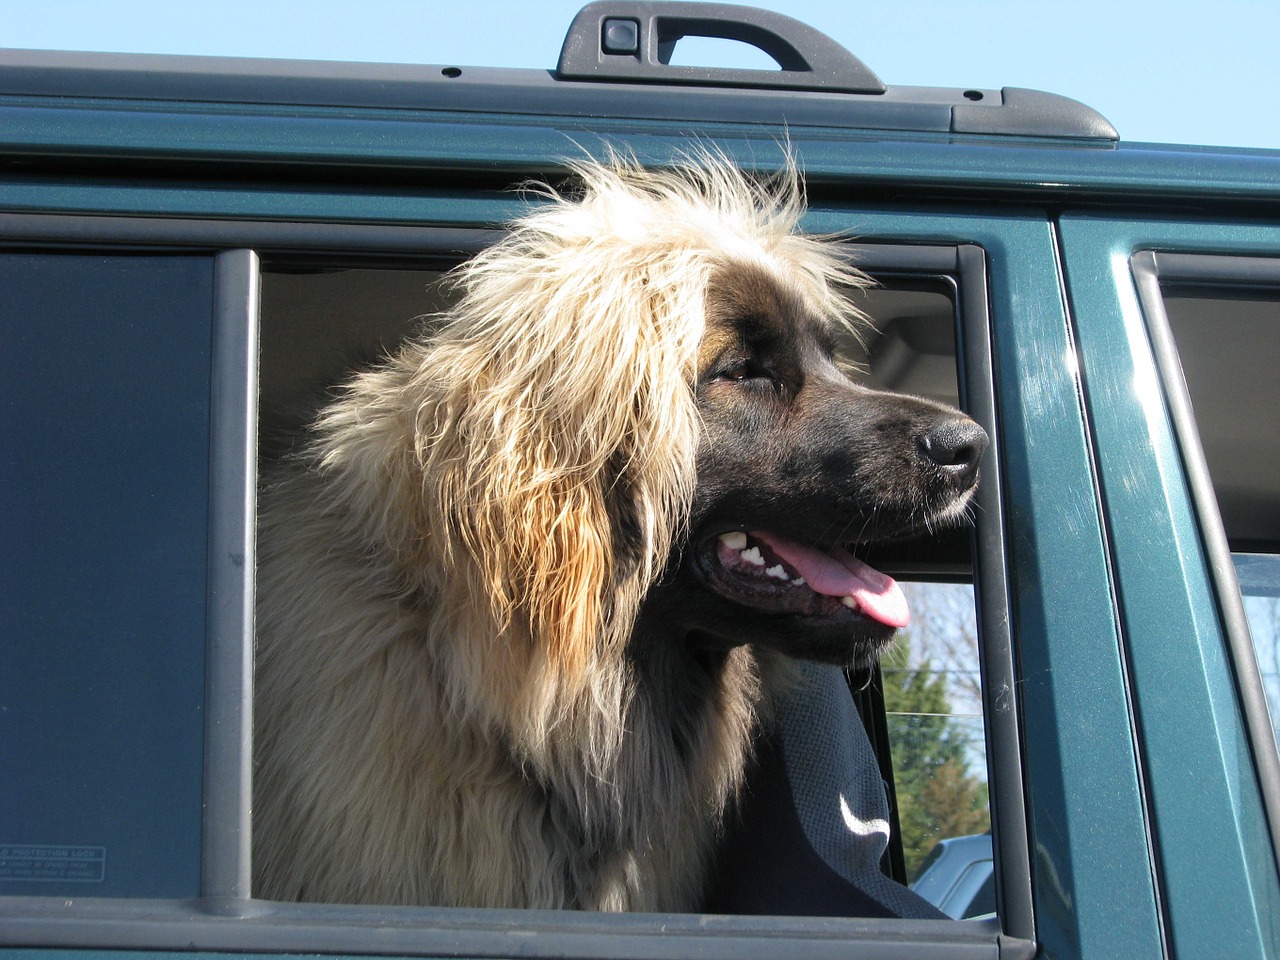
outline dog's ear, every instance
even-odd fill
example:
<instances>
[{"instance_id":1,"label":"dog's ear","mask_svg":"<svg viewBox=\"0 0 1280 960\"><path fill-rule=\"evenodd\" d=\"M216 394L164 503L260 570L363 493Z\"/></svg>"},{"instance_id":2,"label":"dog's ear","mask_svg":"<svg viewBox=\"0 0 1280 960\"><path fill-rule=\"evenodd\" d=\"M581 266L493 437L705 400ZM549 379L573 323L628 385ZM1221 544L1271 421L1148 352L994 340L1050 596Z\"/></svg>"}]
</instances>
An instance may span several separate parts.
<instances>
[{"instance_id":1,"label":"dog's ear","mask_svg":"<svg viewBox=\"0 0 1280 960\"><path fill-rule=\"evenodd\" d=\"M422 397L414 426L415 452L434 560L447 559L454 581L440 585L447 594L465 589L460 605L474 610L479 590L507 643L527 647L527 670L551 669L557 680L575 687L595 659L619 656L645 593L668 559L673 537L683 528L693 488L699 425L691 385L703 319L703 284L667 275L657 279L633 242L619 237L580 204L565 204L519 223L508 238L464 266L458 280L465 293L449 324L431 343L414 347L413 392Z\"/></svg>"}]
</instances>

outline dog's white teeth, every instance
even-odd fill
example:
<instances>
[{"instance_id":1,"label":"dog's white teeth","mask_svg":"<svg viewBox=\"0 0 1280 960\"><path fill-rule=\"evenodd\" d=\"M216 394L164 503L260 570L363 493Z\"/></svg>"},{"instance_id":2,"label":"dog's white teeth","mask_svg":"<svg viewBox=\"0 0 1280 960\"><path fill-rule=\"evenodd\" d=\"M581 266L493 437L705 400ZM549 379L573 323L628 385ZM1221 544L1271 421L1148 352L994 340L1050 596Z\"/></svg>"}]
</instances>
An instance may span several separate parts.
<instances>
[{"instance_id":1,"label":"dog's white teeth","mask_svg":"<svg viewBox=\"0 0 1280 960\"><path fill-rule=\"evenodd\" d=\"M720 535L719 542L726 547L733 550L742 551L747 545L748 540L746 534L741 531L732 531Z\"/></svg>"},{"instance_id":2,"label":"dog's white teeth","mask_svg":"<svg viewBox=\"0 0 1280 960\"><path fill-rule=\"evenodd\" d=\"M859 602L853 597L845 596L840 598L841 604L852 610L856 611L859 610Z\"/></svg>"},{"instance_id":3,"label":"dog's white teeth","mask_svg":"<svg viewBox=\"0 0 1280 960\"><path fill-rule=\"evenodd\" d=\"M794 579L790 582L794 586L803 586L807 584L806 580L801 576Z\"/></svg>"},{"instance_id":4,"label":"dog's white teeth","mask_svg":"<svg viewBox=\"0 0 1280 960\"><path fill-rule=\"evenodd\" d=\"M766 576L780 580L788 580L789 576L782 564L778 564L765 570Z\"/></svg>"},{"instance_id":5,"label":"dog's white teeth","mask_svg":"<svg viewBox=\"0 0 1280 960\"><path fill-rule=\"evenodd\" d=\"M764 566L766 561L764 560L758 547L754 547L740 551L740 557L742 560L755 566Z\"/></svg>"}]
</instances>

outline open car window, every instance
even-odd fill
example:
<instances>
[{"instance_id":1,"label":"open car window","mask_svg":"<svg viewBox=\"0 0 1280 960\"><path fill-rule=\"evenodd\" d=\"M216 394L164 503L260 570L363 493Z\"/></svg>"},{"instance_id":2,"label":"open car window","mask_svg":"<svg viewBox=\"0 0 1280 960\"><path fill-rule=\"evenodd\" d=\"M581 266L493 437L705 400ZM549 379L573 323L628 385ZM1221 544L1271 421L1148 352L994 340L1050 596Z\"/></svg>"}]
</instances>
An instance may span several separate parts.
<instances>
[{"instance_id":1,"label":"open car window","mask_svg":"<svg viewBox=\"0 0 1280 960\"><path fill-rule=\"evenodd\" d=\"M881 760L890 802L892 839L882 868L897 881L915 887L938 908L957 919L996 913L979 650L973 583L971 525L966 522L919 542L893 545L874 562L903 582L912 607L912 622L887 655L876 678L876 700L861 700ZM429 336L449 306L448 263L380 267L268 261L263 271L260 372L260 435L264 457L291 449L291 439L350 367L376 362L406 336ZM882 274L870 289L852 294L867 323L839 337L836 360L852 379L876 388L912 394L957 407L963 405L957 362L958 299L954 278L915 274ZM872 679L853 677L854 693ZM976 855L963 863L956 860L961 849Z\"/></svg>"}]
</instances>

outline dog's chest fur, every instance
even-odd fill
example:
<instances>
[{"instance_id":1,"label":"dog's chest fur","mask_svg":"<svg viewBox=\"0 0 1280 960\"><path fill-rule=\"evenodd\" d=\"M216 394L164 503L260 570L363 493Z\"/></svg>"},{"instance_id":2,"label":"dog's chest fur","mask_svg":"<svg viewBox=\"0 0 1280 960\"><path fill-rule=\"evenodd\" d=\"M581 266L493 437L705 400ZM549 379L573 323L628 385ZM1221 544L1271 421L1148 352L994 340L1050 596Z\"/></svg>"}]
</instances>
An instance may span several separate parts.
<instances>
[{"instance_id":1,"label":"dog's chest fur","mask_svg":"<svg viewBox=\"0 0 1280 960\"><path fill-rule=\"evenodd\" d=\"M614 744L601 743L573 718L542 742L521 742L495 718L479 714L445 679L459 672L436 605L405 591L392 566L351 539L343 509L329 504L315 474L289 468L264 483L259 580L254 859L256 896L280 900L660 911L694 910L702 898L706 866L723 810L746 762L760 688L756 656L746 647L695 664L674 647L638 642L630 654L622 716L627 734ZM306 593L280 589L299 567L311 572Z\"/></svg>"}]
</instances>

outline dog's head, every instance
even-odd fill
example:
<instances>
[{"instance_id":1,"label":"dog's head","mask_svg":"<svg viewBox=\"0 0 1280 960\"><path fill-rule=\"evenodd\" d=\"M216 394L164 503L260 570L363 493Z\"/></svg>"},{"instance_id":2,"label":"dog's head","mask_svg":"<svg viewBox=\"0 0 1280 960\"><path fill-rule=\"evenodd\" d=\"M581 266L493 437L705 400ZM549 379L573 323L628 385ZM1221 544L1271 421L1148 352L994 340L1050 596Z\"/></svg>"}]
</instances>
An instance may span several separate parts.
<instances>
[{"instance_id":1,"label":"dog's head","mask_svg":"<svg viewBox=\"0 0 1280 960\"><path fill-rule=\"evenodd\" d=\"M570 197L547 189L540 204L455 276L463 297L439 333L405 347L389 369L353 383L350 400L327 418L329 467L352 470L362 506L438 609L451 610L463 635L499 637L499 644L467 650L460 674L492 686L493 677L539 677L536 696L546 699L586 687L593 665L623 657L637 622L680 633L681 642L712 648L759 642L802 656L850 662L874 651L905 618L905 605L892 583L842 552L842 545L898 536L959 516L972 490L985 435L954 410L855 386L833 362L834 331L857 320L842 288L863 282L833 246L795 232L804 205L794 169L766 182L745 177L722 159L708 158L657 173L623 161L578 166L579 190Z\"/></svg>"},{"instance_id":2,"label":"dog's head","mask_svg":"<svg viewBox=\"0 0 1280 960\"><path fill-rule=\"evenodd\" d=\"M825 314L823 301L793 279L786 261L725 264L710 277L695 393L702 428L686 549L648 600L659 618L682 624L692 645L708 650L746 643L764 644L794 656L845 664L869 661L909 619L906 599L896 582L853 556L860 546L911 537L943 527L963 516L977 484L979 460L988 445L984 430L957 410L925 400L856 385L835 362L836 329L852 317Z\"/></svg>"}]
</instances>

